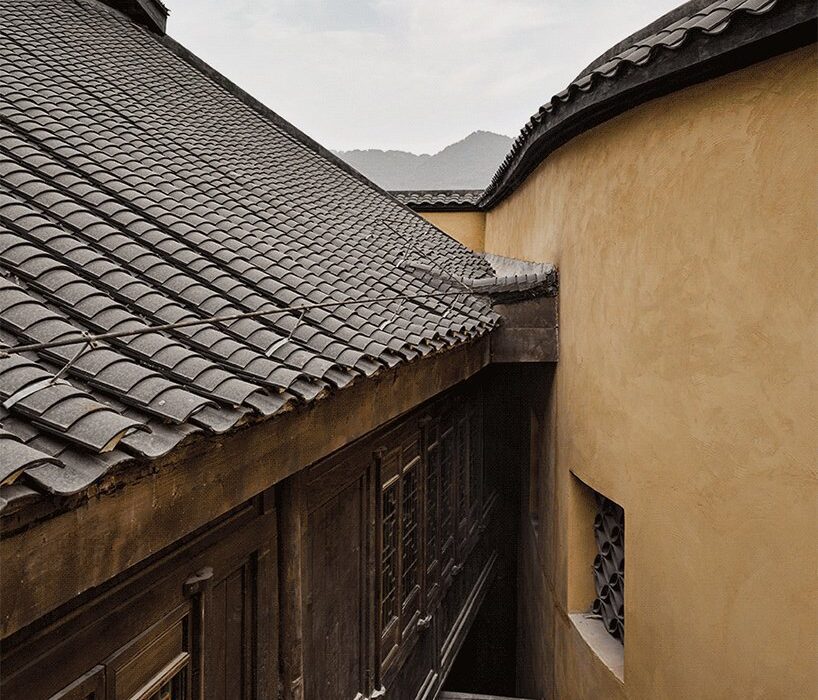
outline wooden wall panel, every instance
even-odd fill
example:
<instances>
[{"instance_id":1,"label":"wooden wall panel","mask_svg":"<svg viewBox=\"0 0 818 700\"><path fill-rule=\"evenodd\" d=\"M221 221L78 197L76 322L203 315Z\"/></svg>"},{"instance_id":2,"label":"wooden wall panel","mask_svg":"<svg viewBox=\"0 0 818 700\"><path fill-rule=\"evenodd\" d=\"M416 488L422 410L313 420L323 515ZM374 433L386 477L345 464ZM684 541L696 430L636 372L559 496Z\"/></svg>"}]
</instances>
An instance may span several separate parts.
<instances>
[{"instance_id":1,"label":"wooden wall panel","mask_svg":"<svg viewBox=\"0 0 818 700\"><path fill-rule=\"evenodd\" d=\"M306 683L307 697L352 700L365 690L364 668L366 660L362 655L365 651L363 626L365 589L365 480L362 473L358 479L350 483L334 497L322 504L309 515L307 523L307 554L309 590L306 597L306 618L308 629L306 652Z\"/></svg>"},{"instance_id":2,"label":"wooden wall panel","mask_svg":"<svg viewBox=\"0 0 818 700\"><path fill-rule=\"evenodd\" d=\"M210 603L210 623L206 632L208 649L207 697L216 700L246 700L254 697L252 680L255 672L255 662L252 656L255 626L254 614L257 585L252 559L248 559L213 585Z\"/></svg>"},{"instance_id":3,"label":"wooden wall panel","mask_svg":"<svg viewBox=\"0 0 818 700\"><path fill-rule=\"evenodd\" d=\"M262 700L277 688L277 634L274 628L277 607L275 511L266 504L270 500L259 497L220 523L153 560L137 573L127 575L49 624L23 637L18 635L3 644L0 694L3 698L123 700L147 697L170 682L175 694L185 700Z\"/></svg>"}]
</instances>

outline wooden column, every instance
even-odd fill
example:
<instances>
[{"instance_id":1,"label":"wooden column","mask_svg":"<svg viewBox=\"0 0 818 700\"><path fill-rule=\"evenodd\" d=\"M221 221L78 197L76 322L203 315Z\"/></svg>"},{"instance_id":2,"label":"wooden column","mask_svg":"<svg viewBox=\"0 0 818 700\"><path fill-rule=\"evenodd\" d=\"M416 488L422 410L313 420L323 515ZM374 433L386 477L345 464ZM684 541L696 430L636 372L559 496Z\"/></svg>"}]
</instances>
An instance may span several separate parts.
<instances>
[{"instance_id":1,"label":"wooden column","mask_svg":"<svg viewBox=\"0 0 818 700\"><path fill-rule=\"evenodd\" d=\"M303 493L300 474L284 481L278 488L278 507L279 599L280 672L283 700L304 700L304 691L302 595L302 538L304 525Z\"/></svg>"}]
</instances>

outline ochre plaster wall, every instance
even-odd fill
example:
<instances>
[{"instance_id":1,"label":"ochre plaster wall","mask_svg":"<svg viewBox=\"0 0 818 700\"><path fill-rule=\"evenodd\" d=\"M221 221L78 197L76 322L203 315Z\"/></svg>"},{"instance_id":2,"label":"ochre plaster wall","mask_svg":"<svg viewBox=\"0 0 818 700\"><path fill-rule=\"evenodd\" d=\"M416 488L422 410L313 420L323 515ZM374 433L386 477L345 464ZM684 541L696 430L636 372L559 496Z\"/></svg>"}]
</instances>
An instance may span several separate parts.
<instances>
[{"instance_id":1,"label":"ochre plaster wall","mask_svg":"<svg viewBox=\"0 0 818 700\"><path fill-rule=\"evenodd\" d=\"M421 216L470 249L480 252L484 251L484 243L486 216L485 212L418 212Z\"/></svg>"},{"instance_id":2,"label":"ochre plaster wall","mask_svg":"<svg viewBox=\"0 0 818 700\"><path fill-rule=\"evenodd\" d=\"M561 356L548 406L551 442L544 448L538 536L532 529L523 536L524 631L520 691L562 698L809 698L818 687L816 658L816 456L818 452L816 363L816 224L817 110L814 49L809 47L648 103L579 136L548 157L512 196L487 214L486 251L559 264ZM602 666L566 617L580 596L567 589L590 563L576 561L569 543L577 539L575 482L570 473L624 506L626 516L626 632L624 685Z\"/></svg>"}]
</instances>

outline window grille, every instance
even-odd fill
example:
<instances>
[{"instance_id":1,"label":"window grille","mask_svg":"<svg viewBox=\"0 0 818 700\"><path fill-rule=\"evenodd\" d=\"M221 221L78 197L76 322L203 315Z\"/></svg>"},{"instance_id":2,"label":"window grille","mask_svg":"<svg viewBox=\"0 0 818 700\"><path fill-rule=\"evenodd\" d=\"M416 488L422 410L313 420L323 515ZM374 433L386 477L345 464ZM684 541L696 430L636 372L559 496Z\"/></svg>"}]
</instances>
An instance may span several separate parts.
<instances>
[{"instance_id":1,"label":"window grille","mask_svg":"<svg viewBox=\"0 0 818 700\"><path fill-rule=\"evenodd\" d=\"M598 509L593 526L598 552L593 563L593 572L596 595L592 605L592 612L596 615L600 616L608 633L624 643L624 510L618 505L600 494L596 494Z\"/></svg>"},{"instance_id":2,"label":"window grille","mask_svg":"<svg viewBox=\"0 0 818 700\"><path fill-rule=\"evenodd\" d=\"M470 502L475 513L476 518L479 514L479 506L481 497L483 478L482 437L482 417L479 411L475 411L470 417L469 456L470 462L470 466L469 470L470 474Z\"/></svg>"}]
</instances>

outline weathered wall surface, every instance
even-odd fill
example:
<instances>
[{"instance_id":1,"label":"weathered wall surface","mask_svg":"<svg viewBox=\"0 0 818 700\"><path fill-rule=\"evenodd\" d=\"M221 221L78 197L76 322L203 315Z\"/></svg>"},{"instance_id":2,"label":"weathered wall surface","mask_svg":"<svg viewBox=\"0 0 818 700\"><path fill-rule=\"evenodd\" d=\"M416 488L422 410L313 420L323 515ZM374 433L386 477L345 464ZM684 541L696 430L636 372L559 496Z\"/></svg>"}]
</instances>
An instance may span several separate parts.
<instances>
[{"instance_id":1,"label":"weathered wall surface","mask_svg":"<svg viewBox=\"0 0 818 700\"><path fill-rule=\"evenodd\" d=\"M484 251L484 245L486 214L482 212L419 212L419 215L454 238L459 242L471 249L480 252Z\"/></svg>"},{"instance_id":2,"label":"weathered wall surface","mask_svg":"<svg viewBox=\"0 0 818 700\"><path fill-rule=\"evenodd\" d=\"M521 631L520 692L565 698L813 698L818 682L814 653L816 611L816 404L816 223L817 104L813 49L809 47L651 102L579 136L546 159L519 190L488 214L485 239L488 252L559 264L561 355L550 396L542 396L547 426L540 471L538 535L529 523L523 537L522 618L532 626ZM574 479L569 472L622 505L626 514L626 633L624 685L601 664L567 617L583 597L577 578L590 573L590 561L577 562L570 543L580 537Z\"/></svg>"}]
</instances>

